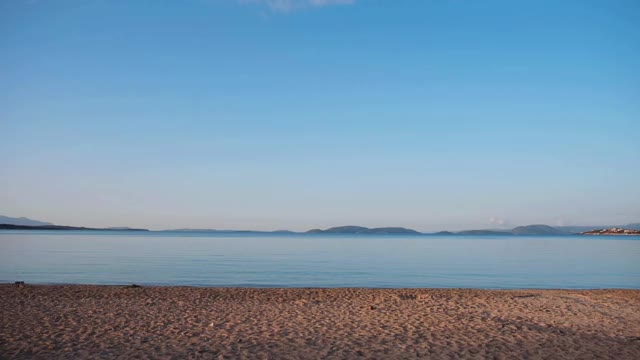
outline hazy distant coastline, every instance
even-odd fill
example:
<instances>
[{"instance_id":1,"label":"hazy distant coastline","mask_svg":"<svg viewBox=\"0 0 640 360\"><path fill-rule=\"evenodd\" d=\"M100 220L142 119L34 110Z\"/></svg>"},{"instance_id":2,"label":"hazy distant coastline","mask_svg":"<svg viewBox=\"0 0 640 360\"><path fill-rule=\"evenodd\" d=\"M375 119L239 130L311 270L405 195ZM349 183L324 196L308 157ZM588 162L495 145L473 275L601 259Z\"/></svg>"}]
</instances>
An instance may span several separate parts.
<instances>
[{"instance_id":1,"label":"hazy distant coastline","mask_svg":"<svg viewBox=\"0 0 640 360\"><path fill-rule=\"evenodd\" d=\"M179 229L153 230L140 228L120 227L97 228L57 225L47 222L29 219L24 217L18 218L13 218L5 216L0 216L0 230L51 230L74 231L82 230L87 231L127 231L156 232L174 232L236 234L279 234L284 235L288 234L327 235L446 235L454 236L459 235L486 235L557 235L565 235L588 234L595 231L602 234L606 234L606 229L617 228L632 230L640 230L640 223L635 223L623 225L589 226L562 226L554 227L542 224L519 226L512 229L488 229L466 230L454 232L447 231L431 232L420 232L412 229L401 227L385 227L371 228L353 225L334 227L326 229L313 229L303 232L298 232L287 230L266 231L254 230L242 230L194 229L185 228ZM630 232L634 236L636 232Z\"/></svg>"},{"instance_id":2,"label":"hazy distant coastline","mask_svg":"<svg viewBox=\"0 0 640 360\"><path fill-rule=\"evenodd\" d=\"M96 231L140 231L147 232L151 230L146 229L142 229L123 227L98 228L78 227L71 226L51 225L36 225L32 226L28 225L1 224L0 225L0 230L60 230L71 231L75 230Z\"/></svg>"}]
</instances>

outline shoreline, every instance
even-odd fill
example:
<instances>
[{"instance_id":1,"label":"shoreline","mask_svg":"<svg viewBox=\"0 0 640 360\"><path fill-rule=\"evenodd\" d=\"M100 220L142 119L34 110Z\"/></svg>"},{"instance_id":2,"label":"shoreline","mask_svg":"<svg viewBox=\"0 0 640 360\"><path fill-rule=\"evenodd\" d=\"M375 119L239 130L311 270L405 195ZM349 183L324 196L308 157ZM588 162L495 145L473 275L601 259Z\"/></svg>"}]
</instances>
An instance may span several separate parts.
<instances>
[{"instance_id":1,"label":"shoreline","mask_svg":"<svg viewBox=\"0 0 640 360\"><path fill-rule=\"evenodd\" d=\"M561 289L484 289L397 288L265 288L103 285L27 285L0 284L0 358L33 359L60 358L151 358L166 357L208 359L387 358L587 358L640 359L640 290L622 289L565 290Z\"/></svg>"},{"instance_id":2,"label":"shoreline","mask_svg":"<svg viewBox=\"0 0 640 360\"><path fill-rule=\"evenodd\" d=\"M434 291L441 290L480 291L495 292L540 291L544 292L553 291L583 292L588 291L635 291L640 292L640 286L636 288L623 287L581 288L559 288L513 287L403 287L373 287L361 286L333 287L329 286L325 287L311 286L306 287L294 286L289 287L280 285L253 286L233 285L229 286L223 285L188 285L170 284L138 283L57 283L16 281L6 282L0 282L0 287L16 286L20 282L22 287L108 287L127 288L168 289L172 288L199 289L221 289L241 290L239 289L254 290L389 290Z\"/></svg>"}]
</instances>

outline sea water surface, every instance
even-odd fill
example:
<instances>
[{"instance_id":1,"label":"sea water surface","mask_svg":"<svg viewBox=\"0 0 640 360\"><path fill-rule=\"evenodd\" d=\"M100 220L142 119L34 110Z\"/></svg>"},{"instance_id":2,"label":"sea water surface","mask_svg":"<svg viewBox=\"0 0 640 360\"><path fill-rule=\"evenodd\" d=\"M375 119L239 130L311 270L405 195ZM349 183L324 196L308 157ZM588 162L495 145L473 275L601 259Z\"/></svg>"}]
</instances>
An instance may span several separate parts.
<instances>
[{"instance_id":1,"label":"sea water surface","mask_svg":"<svg viewBox=\"0 0 640 360\"><path fill-rule=\"evenodd\" d=\"M406 236L275 235L163 232L26 231L0 231L0 282L25 281L29 283L48 284L54 283L111 284L258 287L377 287L392 288L415 287L494 288L640 288L640 237L532 236Z\"/></svg>"}]
</instances>

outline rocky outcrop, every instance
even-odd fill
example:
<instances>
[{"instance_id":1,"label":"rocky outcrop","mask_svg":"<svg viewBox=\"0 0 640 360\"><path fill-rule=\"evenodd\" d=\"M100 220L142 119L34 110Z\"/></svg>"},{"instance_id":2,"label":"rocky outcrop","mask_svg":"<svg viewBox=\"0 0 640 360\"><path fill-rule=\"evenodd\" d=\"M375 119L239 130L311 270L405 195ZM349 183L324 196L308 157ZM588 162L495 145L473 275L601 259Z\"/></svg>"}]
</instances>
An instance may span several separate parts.
<instances>
[{"instance_id":1,"label":"rocky outcrop","mask_svg":"<svg viewBox=\"0 0 640 360\"><path fill-rule=\"evenodd\" d=\"M583 235L640 235L640 230L625 229L621 228L614 227L614 228L603 229L584 232L580 233Z\"/></svg>"}]
</instances>

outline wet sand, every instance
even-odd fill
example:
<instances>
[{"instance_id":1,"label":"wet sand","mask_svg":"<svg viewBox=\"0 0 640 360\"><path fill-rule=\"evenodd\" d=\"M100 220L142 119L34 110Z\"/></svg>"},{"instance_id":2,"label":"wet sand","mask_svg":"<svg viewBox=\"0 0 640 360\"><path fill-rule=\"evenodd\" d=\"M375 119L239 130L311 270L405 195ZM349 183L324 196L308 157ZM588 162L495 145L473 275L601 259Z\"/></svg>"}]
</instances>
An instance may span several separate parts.
<instances>
[{"instance_id":1,"label":"wet sand","mask_svg":"<svg viewBox=\"0 0 640 360\"><path fill-rule=\"evenodd\" d=\"M276 289L94 286L18 286L0 285L0 359L119 358L231 359L410 359L414 358L447 359L465 358L486 359L538 358L543 359L640 359L640 290L593 290L586 291L540 290L495 291L454 289Z\"/></svg>"}]
</instances>

